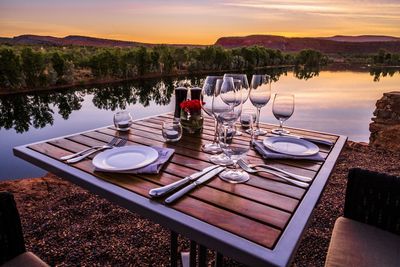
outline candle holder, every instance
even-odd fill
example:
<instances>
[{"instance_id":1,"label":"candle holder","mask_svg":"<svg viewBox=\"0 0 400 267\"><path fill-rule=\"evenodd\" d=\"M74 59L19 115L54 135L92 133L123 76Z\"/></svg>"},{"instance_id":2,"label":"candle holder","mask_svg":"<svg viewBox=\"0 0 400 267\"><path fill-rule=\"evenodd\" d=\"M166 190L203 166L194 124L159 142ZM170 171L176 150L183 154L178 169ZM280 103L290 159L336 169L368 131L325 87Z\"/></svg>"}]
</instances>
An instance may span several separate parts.
<instances>
[{"instance_id":1,"label":"candle holder","mask_svg":"<svg viewBox=\"0 0 400 267\"><path fill-rule=\"evenodd\" d=\"M175 120L171 122L164 122L162 126L162 134L164 139L168 142L176 142L180 140L182 136L182 128L181 123L177 120Z\"/></svg>"}]
</instances>

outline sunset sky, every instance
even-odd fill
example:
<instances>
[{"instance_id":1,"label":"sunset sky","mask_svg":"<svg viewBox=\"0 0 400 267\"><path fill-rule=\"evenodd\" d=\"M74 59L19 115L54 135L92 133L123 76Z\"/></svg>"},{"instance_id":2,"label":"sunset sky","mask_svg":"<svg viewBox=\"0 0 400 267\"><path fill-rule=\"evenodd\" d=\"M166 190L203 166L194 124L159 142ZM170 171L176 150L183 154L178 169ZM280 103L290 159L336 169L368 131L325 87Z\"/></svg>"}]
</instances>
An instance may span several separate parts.
<instances>
[{"instance_id":1,"label":"sunset sky","mask_svg":"<svg viewBox=\"0 0 400 267\"><path fill-rule=\"evenodd\" d=\"M248 1L240 0L205 1L193 0L150 1L118 0L108 1L100 0L0 0L0 36L11 37L23 34L51 35L61 37L68 35L82 35L114 39L156 43L182 43L213 44L219 36L241 36L253 34L268 34L290 36L318 36L374 34L400 36L400 0L259 0Z\"/></svg>"}]
</instances>

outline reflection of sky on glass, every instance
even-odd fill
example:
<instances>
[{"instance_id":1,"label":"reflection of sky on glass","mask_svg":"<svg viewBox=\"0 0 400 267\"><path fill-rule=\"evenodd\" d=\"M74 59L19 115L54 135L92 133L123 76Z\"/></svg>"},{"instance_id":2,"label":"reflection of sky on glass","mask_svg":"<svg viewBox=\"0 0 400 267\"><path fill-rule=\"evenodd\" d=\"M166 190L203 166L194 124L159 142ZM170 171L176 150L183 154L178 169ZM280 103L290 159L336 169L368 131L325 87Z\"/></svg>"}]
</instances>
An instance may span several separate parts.
<instances>
[{"instance_id":1,"label":"reflection of sky on glass","mask_svg":"<svg viewBox=\"0 0 400 267\"><path fill-rule=\"evenodd\" d=\"M306 81L294 78L290 72L287 76L281 76L278 82L272 85L272 95L281 92L295 94L295 111L293 116L285 123L291 126L341 134L349 136L350 140L367 142L369 138L369 125L375 106L376 101L380 98L384 92L399 90L400 76L398 73L393 77L382 78L380 82L373 82L373 78L367 73L344 71L337 72L323 71L318 76ZM265 108L262 109L262 116L260 120L271 123L278 123L272 113L272 109L273 95L270 101ZM250 104L246 102L246 106Z\"/></svg>"},{"instance_id":2,"label":"reflection of sky on glass","mask_svg":"<svg viewBox=\"0 0 400 267\"><path fill-rule=\"evenodd\" d=\"M398 0L387 1L361 0L236 0L207 1L194 0L190 1L176 0L167 1L157 0L144 1L132 0L116 0L112 1L100 0L71 0L67 1L53 0L1 0L0 5L0 36L12 36L29 33L36 34L62 36L73 34L146 42L167 43L188 43L211 44L215 42L218 37L224 36L258 34L270 34L292 36L327 36L339 34L355 35L370 34L400 35L400 4Z\"/></svg>"}]
</instances>

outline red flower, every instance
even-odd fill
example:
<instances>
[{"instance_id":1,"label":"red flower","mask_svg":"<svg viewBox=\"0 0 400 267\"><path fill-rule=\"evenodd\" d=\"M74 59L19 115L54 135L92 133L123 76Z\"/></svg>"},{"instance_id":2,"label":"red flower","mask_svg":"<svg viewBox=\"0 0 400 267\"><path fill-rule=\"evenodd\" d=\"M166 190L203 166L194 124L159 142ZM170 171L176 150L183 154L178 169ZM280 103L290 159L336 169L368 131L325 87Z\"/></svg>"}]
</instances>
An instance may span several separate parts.
<instances>
[{"instance_id":1,"label":"red flower","mask_svg":"<svg viewBox=\"0 0 400 267\"><path fill-rule=\"evenodd\" d=\"M181 102L180 107L183 110L188 113L193 113L197 112L201 110L201 104L200 100L188 100ZM203 101L203 105L205 104Z\"/></svg>"}]
</instances>

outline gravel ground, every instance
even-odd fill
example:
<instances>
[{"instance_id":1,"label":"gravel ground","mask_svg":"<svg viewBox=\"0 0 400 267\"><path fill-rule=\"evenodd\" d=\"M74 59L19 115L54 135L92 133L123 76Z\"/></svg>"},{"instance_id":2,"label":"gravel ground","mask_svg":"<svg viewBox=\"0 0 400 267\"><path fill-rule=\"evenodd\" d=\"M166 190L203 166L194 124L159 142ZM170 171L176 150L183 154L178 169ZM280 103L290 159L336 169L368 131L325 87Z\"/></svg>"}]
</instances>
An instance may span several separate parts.
<instances>
[{"instance_id":1,"label":"gravel ground","mask_svg":"<svg viewBox=\"0 0 400 267\"><path fill-rule=\"evenodd\" d=\"M0 190L10 191L14 193L21 216L27 249L34 252L51 265L68 266L168 266L169 258L169 231L161 226L116 206L80 188L49 174L46 177L16 181L0 182ZM400 175L400 152L392 153L371 148L365 145L349 142L346 146L328 183L320 202L315 211L314 217L302 241L292 266L323 266L334 221L342 214L346 182L346 176L349 168L360 167L392 174ZM188 249L188 240L180 237L179 244L181 249ZM240 264L225 257L225 266L241 266ZM213 263L213 258L210 251L209 264Z\"/></svg>"}]
</instances>

